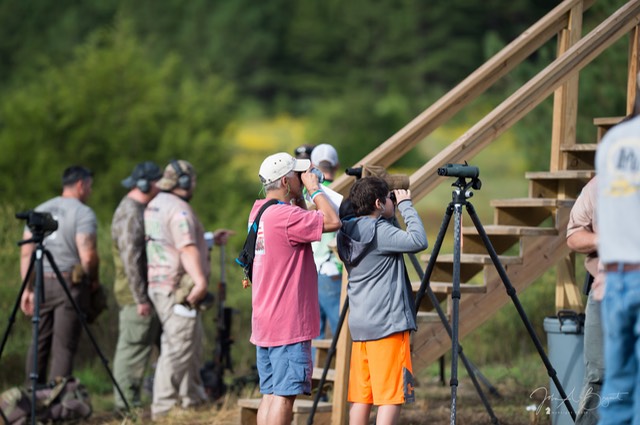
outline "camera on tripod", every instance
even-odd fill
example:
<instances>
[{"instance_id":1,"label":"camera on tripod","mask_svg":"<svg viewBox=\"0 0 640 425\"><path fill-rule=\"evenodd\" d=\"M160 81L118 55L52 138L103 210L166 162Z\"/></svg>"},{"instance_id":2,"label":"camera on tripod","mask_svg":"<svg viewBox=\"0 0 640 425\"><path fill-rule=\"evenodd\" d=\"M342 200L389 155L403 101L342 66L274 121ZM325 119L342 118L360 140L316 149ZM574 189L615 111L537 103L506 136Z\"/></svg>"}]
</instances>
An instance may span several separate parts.
<instances>
[{"instance_id":1,"label":"camera on tripod","mask_svg":"<svg viewBox=\"0 0 640 425\"><path fill-rule=\"evenodd\" d=\"M37 212L33 210L28 210L26 211L16 213L15 216L18 219L26 220L29 228L34 235L38 235L47 236L58 229L58 223L49 212Z\"/></svg>"}]
</instances>

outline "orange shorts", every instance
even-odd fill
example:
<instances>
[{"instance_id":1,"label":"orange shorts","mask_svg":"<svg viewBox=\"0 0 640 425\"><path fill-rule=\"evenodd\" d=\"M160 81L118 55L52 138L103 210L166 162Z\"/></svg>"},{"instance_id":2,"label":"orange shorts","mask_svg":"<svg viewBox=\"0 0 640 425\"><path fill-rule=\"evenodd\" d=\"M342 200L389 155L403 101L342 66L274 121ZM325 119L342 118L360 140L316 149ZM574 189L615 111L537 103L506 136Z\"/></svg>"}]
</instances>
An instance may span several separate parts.
<instances>
[{"instance_id":1,"label":"orange shorts","mask_svg":"<svg viewBox=\"0 0 640 425\"><path fill-rule=\"evenodd\" d=\"M409 331L389 335L381 340L358 342L352 342L352 348L348 394L348 401L356 403L380 405L402 404L406 402L413 402L415 398L410 351Z\"/></svg>"}]
</instances>

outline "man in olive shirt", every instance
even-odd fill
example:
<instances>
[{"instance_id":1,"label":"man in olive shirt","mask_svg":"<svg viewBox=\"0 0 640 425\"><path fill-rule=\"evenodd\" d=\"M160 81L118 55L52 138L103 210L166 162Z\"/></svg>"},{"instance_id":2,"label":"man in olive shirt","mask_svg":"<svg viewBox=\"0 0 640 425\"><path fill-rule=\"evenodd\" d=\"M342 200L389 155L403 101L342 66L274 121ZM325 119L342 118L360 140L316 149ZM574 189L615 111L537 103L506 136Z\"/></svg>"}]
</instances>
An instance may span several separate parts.
<instances>
[{"instance_id":1,"label":"man in olive shirt","mask_svg":"<svg viewBox=\"0 0 640 425\"><path fill-rule=\"evenodd\" d=\"M157 342L160 329L159 321L147 294L147 264L145 247L144 212L145 207L158 192L156 183L162 175L162 171L155 163L148 161L137 165L130 176L121 183L129 191L115 211L112 222L113 255L115 267L114 291L116 300L120 308L119 317L119 334L114 361L114 376L128 402L134 406L140 406L140 390L144 374L153 345ZM115 409L124 409L126 405L114 387Z\"/></svg>"}]
</instances>

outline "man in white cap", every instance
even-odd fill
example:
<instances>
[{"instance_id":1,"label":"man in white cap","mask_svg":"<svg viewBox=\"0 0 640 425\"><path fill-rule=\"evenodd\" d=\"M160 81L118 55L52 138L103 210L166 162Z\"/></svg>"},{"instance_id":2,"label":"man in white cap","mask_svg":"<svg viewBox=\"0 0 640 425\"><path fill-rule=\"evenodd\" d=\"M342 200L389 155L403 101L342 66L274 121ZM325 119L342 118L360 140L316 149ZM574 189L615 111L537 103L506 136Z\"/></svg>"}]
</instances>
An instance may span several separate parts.
<instances>
[{"instance_id":1,"label":"man in white cap","mask_svg":"<svg viewBox=\"0 0 640 425\"><path fill-rule=\"evenodd\" d=\"M196 307L206 296L210 269L209 254L204 236L204 228L188 202L192 198L196 185L196 175L193 166L185 160L172 160L165 169L162 177L156 185L161 191L147 206L144 215L148 269L148 292L162 325L161 349L155 372L151 410L153 420L166 416L170 410L180 404L183 409L203 403L207 398L199 373L202 362L203 329L199 311ZM185 278L193 284L183 304L176 300L176 289ZM214 243L224 245L232 232L219 230L214 233Z\"/></svg>"},{"instance_id":2,"label":"man in white cap","mask_svg":"<svg viewBox=\"0 0 640 425\"><path fill-rule=\"evenodd\" d=\"M335 241L336 232L322 234L321 241L313 243L314 258L318 274L318 282L320 317L320 338L326 338L326 323L328 320L332 335L336 333L340 314L339 310L341 290L342 263L329 245ZM314 148L311 154L311 160L312 166L320 170L324 176L323 186L329 186L334 179L339 166L338 155L334 147L329 144L320 144Z\"/></svg>"},{"instance_id":3,"label":"man in white cap","mask_svg":"<svg viewBox=\"0 0 640 425\"><path fill-rule=\"evenodd\" d=\"M266 157L260 168L259 175L266 193L266 199L255 201L249 219L250 226L260 210L269 200L276 200L277 204L269 206L264 212L259 223L253 267L252 306L252 327L251 342L257 346L257 365L260 378L260 390L263 396L258 412L257 423L261 425L290 424L292 420L292 408L297 394L310 394L312 373L311 340L319 335L319 321L317 275L312 251L311 242L320 240L323 232L332 232L340 229L340 221L337 213L322 190L317 176L309 171L310 161L306 159L296 159L285 152ZM304 186L318 209L308 212L303 193Z\"/></svg>"}]
</instances>

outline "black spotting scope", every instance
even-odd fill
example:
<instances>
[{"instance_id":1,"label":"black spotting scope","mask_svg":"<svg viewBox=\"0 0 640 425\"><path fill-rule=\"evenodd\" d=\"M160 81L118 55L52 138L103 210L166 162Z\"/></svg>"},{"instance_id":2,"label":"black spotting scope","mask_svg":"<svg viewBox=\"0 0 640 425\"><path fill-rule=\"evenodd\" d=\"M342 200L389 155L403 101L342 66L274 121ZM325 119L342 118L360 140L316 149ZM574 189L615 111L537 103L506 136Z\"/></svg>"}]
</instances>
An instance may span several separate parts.
<instances>
[{"instance_id":1,"label":"black spotting scope","mask_svg":"<svg viewBox=\"0 0 640 425\"><path fill-rule=\"evenodd\" d=\"M469 165L465 164L447 164L443 167L437 168L437 174L441 176L456 177L476 179L479 177L479 171L478 167Z\"/></svg>"}]
</instances>

